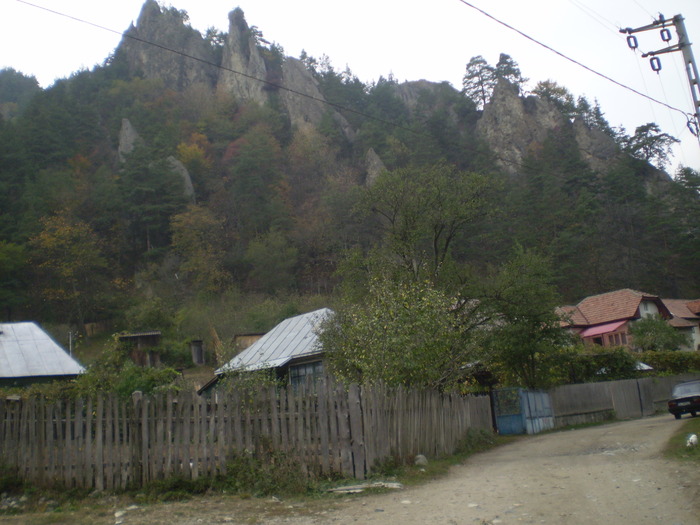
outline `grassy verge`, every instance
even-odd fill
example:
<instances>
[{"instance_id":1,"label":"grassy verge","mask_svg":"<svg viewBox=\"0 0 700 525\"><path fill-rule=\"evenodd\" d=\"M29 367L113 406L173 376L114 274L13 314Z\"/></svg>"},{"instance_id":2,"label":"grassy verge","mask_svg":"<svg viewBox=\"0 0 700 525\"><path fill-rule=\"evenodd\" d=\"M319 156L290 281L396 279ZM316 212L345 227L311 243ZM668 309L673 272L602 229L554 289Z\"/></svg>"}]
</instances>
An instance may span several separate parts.
<instances>
[{"instance_id":1,"label":"grassy verge","mask_svg":"<svg viewBox=\"0 0 700 525\"><path fill-rule=\"evenodd\" d=\"M700 439L700 417L686 419L681 428L669 441L663 453L667 458L682 461L688 461L700 463L700 445L692 447L686 445L687 439L690 434L696 434Z\"/></svg>"}]
</instances>

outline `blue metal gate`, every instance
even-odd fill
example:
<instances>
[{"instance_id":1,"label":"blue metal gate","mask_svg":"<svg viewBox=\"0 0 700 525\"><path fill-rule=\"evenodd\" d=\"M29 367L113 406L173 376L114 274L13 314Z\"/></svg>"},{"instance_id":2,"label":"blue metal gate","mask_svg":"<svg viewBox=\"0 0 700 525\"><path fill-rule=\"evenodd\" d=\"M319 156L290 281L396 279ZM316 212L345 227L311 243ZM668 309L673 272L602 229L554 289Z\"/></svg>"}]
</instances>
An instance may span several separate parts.
<instances>
[{"instance_id":1,"label":"blue metal gate","mask_svg":"<svg viewBox=\"0 0 700 525\"><path fill-rule=\"evenodd\" d=\"M516 434L535 434L554 427L554 420L550 397L547 392L526 390L519 388L508 388L494 391L494 405L496 416L496 422L499 433L503 435Z\"/></svg>"}]
</instances>

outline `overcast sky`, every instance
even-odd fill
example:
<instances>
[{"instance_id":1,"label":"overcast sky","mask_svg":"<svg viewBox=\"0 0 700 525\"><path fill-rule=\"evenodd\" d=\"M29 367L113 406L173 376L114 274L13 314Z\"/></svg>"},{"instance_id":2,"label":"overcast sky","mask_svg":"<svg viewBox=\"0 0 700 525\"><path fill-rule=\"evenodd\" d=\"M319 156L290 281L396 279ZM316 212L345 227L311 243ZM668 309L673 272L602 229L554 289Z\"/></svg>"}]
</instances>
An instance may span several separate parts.
<instances>
[{"instance_id":1,"label":"overcast sky","mask_svg":"<svg viewBox=\"0 0 700 525\"><path fill-rule=\"evenodd\" d=\"M597 99L611 126L624 126L630 135L640 125L653 121L683 142L675 151L673 166L681 164L700 170L700 143L687 129L685 115L643 98L568 61L495 22L459 0L433 0L427 3L410 0L355 0L349 3L326 0L171 0L174 7L189 12L191 26L203 32L211 26L228 31L228 12L238 5L244 10L248 24L257 26L267 40L280 44L289 56L298 57L302 49L318 58L327 54L337 71L348 67L365 83L392 74L398 81L413 80L448 81L459 90L466 64L472 56L481 55L494 66L501 52L507 53L519 64L532 89L537 81L551 79L568 88L575 96L584 95L592 102ZM700 62L700 0L503 0L471 0L471 4L586 66L688 114L694 110L681 53L662 55L660 75L652 71L647 60L629 49L619 27L640 27L653 21L660 11L668 18L683 15L695 56ZM120 35L137 18L143 2L139 0L106 1L102 0L26 0L112 30L118 34L39 9L18 0L0 0L0 68L9 67L36 77L44 88L76 71L100 64L118 46ZM636 35L642 51L658 50L666 46L657 30Z\"/></svg>"}]
</instances>

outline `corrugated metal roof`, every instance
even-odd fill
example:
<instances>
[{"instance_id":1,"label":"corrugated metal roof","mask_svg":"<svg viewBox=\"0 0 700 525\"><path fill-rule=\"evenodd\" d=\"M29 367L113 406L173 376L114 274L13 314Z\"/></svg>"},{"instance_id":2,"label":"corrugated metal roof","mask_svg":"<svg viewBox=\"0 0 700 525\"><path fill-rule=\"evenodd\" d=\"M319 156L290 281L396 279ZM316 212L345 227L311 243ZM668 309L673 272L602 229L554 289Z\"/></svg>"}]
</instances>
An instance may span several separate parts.
<instances>
[{"instance_id":1,"label":"corrugated metal roof","mask_svg":"<svg viewBox=\"0 0 700 525\"><path fill-rule=\"evenodd\" d=\"M317 335L317 331L322 321L334 313L330 309L324 308L284 320L214 373L220 374L229 370L255 370L279 367L296 358L317 354L322 352Z\"/></svg>"},{"instance_id":2,"label":"corrugated metal roof","mask_svg":"<svg viewBox=\"0 0 700 525\"><path fill-rule=\"evenodd\" d=\"M22 377L78 375L86 370L70 356L37 325L32 322L22 322L20 323L0 323L0 378L15 378Z\"/></svg>"}]
</instances>

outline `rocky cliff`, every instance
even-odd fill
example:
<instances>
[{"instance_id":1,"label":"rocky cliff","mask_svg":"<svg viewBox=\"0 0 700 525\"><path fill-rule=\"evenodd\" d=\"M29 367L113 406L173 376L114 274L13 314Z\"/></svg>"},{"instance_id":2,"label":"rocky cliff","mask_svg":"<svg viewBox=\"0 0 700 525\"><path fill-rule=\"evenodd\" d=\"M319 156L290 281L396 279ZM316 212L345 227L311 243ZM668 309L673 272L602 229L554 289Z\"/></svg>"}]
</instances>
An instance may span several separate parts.
<instances>
[{"instance_id":1,"label":"rocky cliff","mask_svg":"<svg viewBox=\"0 0 700 525\"><path fill-rule=\"evenodd\" d=\"M205 40L200 33L186 24L182 13L173 8L162 9L155 0L146 0L143 6L136 25L132 25L125 33L117 51L122 52L126 58L130 74L159 79L163 81L165 87L180 91L194 84L202 84L214 88L218 74L215 51Z\"/></svg>"},{"instance_id":2,"label":"rocky cliff","mask_svg":"<svg viewBox=\"0 0 700 525\"><path fill-rule=\"evenodd\" d=\"M154 0L146 0L136 24L126 32L119 49L126 56L130 73L163 80L165 88L181 91L195 84L203 85L212 90L232 93L239 99L264 104L276 97L278 105L289 117L291 124L296 128L317 127L328 113L351 142L356 134L346 120L326 102L316 79L299 60L291 57L274 57L274 51L258 39L247 23L242 9L236 8L229 15L229 28L222 49L218 49L187 24L186 15L174 8L163 8ZM585 161L596 171L604 171L621 152L612 138L580 121L570 121L551 101L533 96L522 97L517 88L506 81L499 81L490 100L478 118L473 114L469 124L462 123L463 132L475 132L491 149L502 168L511 173L519 173L524 158L539 147L551 132L557 133L565 128L573 134ZM452 125L460 126L456 105L463 101L460 93L448 84L419 80L396 85L395 94L405 105L412 116L440 116ZM373 151L369 158L381 161Z\"/></svg>"},{"instance_id":3,"label":"rocky cliff","mask_svg":"<svg viewBox=\"0 0 700 525\"><path fill-rule=\"evenodd\" d=\"M126 56L130 73L148 78L162 79L165 88L181 91L195 84L202 84L214 90L232 93L239 99L264 104L275 94L279 95L284 110L294 126L318 126L326 113L330 113L348 139L352 140L354 133L346 120L326 104L315 79L299 60L283 56L280 72L267 63L264 54L265 48L257 41L240 8L234 9L229 15L229 28L219 60L216 50L200 33L188 25L183 13L174 8L163 8L154 0L146 0L136 24L127 30L118 49Z\"/></svg>"}]
</instances>

